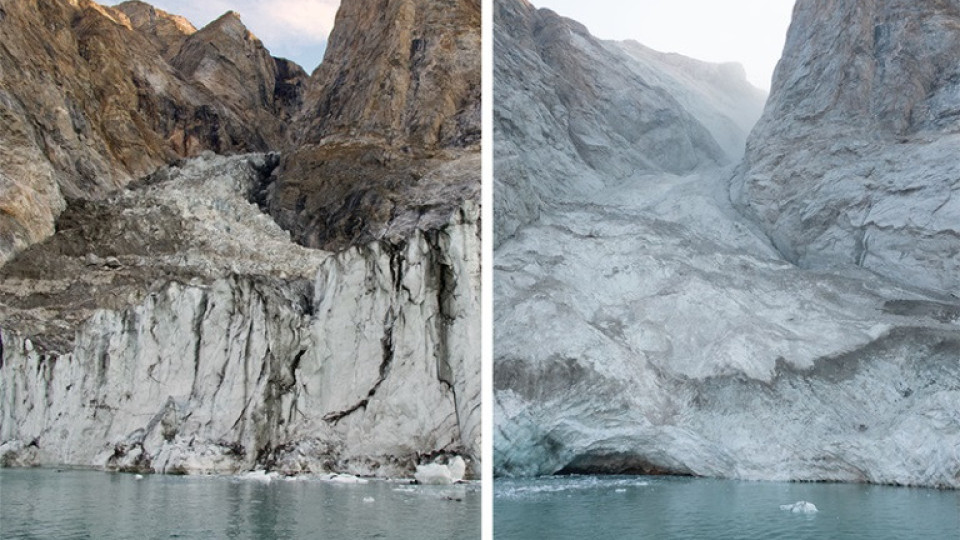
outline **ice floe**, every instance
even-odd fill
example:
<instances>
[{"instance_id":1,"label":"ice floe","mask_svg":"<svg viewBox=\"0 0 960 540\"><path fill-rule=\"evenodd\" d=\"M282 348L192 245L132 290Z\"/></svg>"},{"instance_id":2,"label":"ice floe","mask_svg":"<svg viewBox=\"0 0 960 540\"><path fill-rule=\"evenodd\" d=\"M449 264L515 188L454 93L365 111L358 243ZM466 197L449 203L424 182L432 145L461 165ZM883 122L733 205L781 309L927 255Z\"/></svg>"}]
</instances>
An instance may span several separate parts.
<instances>
[{"instance_id":1,"label":"ice floe","mask_svg":"<svg viewBox=\"0 0 960 540\"><path fill-rule=\"evenodd\" d=\"M780 505L780 509L784 511L789 511L793 513L813 514L819 511L813 503L802 500L792 504Z\"/></svg>"}]
</instances>

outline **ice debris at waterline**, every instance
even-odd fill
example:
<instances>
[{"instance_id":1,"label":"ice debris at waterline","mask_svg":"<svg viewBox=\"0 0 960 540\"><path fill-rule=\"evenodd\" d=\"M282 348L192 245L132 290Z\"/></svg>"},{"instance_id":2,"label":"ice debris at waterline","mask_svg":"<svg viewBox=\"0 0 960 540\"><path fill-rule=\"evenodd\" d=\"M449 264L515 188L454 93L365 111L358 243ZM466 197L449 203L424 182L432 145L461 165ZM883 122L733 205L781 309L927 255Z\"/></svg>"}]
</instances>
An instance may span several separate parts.
<instances>
[{"instance_id":1,"label":"ice debris at waterline","mask_svg":"<svg viewBox=\"0 0 960 540\"><path fill-rule=\"evenodd\" d=\"M328 474L283 474L275 471L255 470L234 475L235 479L240 480L267 483L277 480L291 481L312 480L323 483L338 484L365 484L370 483L368 479L349 474L338 474L334 473Z\"/></svg>"},{"instance_id":2,"label":"ice debris at waterline","mask_svg":"<svg viewBox=\"0 0 960 540\"><path fill-rule=\"evenodd\" d=\"M254 470L234 476L239 480L243 480L268 483L276 479L280 479L282 476L275 472L268 472L264 470Z\"/></svg>"},{"instance_id":3,"label":"ice debris at waterline","mask_svg":"<svg viewBox=\"0 0 960 540\"><path fill-rule=\"evenodd\" d=\"M793 513L813 514L819 511L817 507L812 503L805 501L799 501L793 504L780 505L780 509L784 511L789 511Z\"/></svg>"},{"instance_id":4,"label":"ice debris at waterline","mask_svg":"<svg viewBox=\"0 0 960 540\"><path fill-rule=\"evenodd\" d=\"M459 455L449 460L447 464L435 463L431 463L423 465L418 465L414 477L418 483L428 485L446 485L453 484L462 480L465 473L466 465L464 461Z\"/></svg>"},{"instance_id":5,"label":"ice debris at waterline","mask_svg":"<svg viewBox=\"0 0 960 540\"><path fill-rule=\"evenodd\" d=\"M321 475L319 479L325 482L343 484L367 484L369 480L348 474L331 474L329 475Z\"/></svg>"}]
</instances>

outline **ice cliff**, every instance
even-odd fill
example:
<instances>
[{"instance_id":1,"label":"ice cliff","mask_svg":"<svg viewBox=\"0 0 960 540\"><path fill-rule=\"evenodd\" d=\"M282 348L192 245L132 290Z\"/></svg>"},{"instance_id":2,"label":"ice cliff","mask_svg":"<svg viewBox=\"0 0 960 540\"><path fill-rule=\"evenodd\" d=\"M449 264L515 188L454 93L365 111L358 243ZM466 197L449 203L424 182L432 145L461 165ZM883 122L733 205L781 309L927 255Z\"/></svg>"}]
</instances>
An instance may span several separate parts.
<instances>
[{"instance_id":1,"label":"ice cliff","mask_svg":"<svg viewBox=\"0 0 960 540\"><path fill-rule=\"evenodd\" d=\"M905 29L902 50L910 50L908 36L946 47L954 33L925 34L916 28L956 28L956 4L911 5L918 19L911 23L898 2L845 3L800 0L769 101L740 164L725 158L717 118L737 119L731 111L759 109L755 92L728 92L704 69L685 69L681 80L667 67L628 68L621 62L613 74L596 58L587 84L594 89L621 83L624 73L635 73L622 119L650 112L652 98L671 108L653 124L634 122L636 149L627 148L595 104L567 112L553 94L529 82L551 71L538 62L544 52L567 63L555 76L578 81L585 50L599 50L581 26L518 0L497 1L497 91L506 110L494 119L498 148L531 148L496 167L497 184L515 184L512 200L495 199L499 244L495 251L495 473L501 475L644 472L769 480L849 481L960 488L960 302L947 292L944 268L957 262L946 235L931 231L940 252L906 234L900 237L904 260L925 260L928 268L900 275L838 255L827 264L803 264L783 248L808 229L791 229L777 220L780 203L791 213L813 206L851 212L831 195L861 181L835 176L858 165L857 154L820 154L808 149L847 144L851 138L828 139L819 117L805 116L803 99L815 99L814 87L835 96L853 88L832 78L862 65L827 43L851 38L849 28L874 36L874 16L891 9ZM950 131L927 131L921 144L932 169L895 164L884 157L873 163L878 176L917 188L904 193L876 191L876 203L893 208L902 197L923 202L920 191L943 192L955 178L944 173L957 162L937 153L952 144ZM687 153L685 168L634 164L620 171L605 171L585 161L567 135L577 130L572 119L587 110L600 129L592 140L621 164L655 153L663 141L707 140L694 146L671 145L672 152ZM933 227L942 198L916 206L901 217ZM843 119L848 103L823 103L821 114ZM857 235L840 219L831 234L844 239ZM897 100L897 87L872 86L870 92ZM518 66L527 66L526 77L506 76ZM582 97L588 103L613 99L605 95ZM531 29L549 28L549 35L531 37ZM794 72L800 54L805 60L803 75ZM825 70L817 62L850 67ZM908 75L890 75L890 80L916 80ZM769 213L771 221L758 218L757 208ZM606 49L639 47L605 43ZM787 90L798 103L784 103Z\"/></svg>"},{"instance_id":2,"label":"ice cliff","mask_svg":"<svg viewBox=\"0 0 960 540\"><path fill-rule=\"evenodd\" d=\"M479 79L479 55L467 45L479 37L478 5L467 0L451 10L418 0L396 3L405 16L381 29L382 20L354 16L377 11L376 1L344 0L322 69L309 78L293 63L271 57L233 12L200 29L138 1L107 8L86 1L38 0L34 9L0 11L0 30L19 48L32 27L61 33L50 61L76 66L76 85L95 84L105 100L124 101L127 81L141 81L129 119L140 131L127 133L123 147L100 144L101 128L124 127L77 93L72 122L92 127L90 133L63 137L66 126L37 117L43 107L6 77L0 85L20 132L3 130L11 152L36 153L32 173L26 159L9 162L20 172L3 171L10 186L70 195L46 206L39 222L30 214L4 214L17 222L4 230L12 257L0 270L0 459L3 465L74 465L172 473L229 473L257 468L286 472L338 472L382 476L412 475L418 465L458 455L467 458L468 474L480 474L479 165L472 79ZM356 81L358 70L381 67L398 80L418 79L418 92L403 92L402 112L383 120L392 109L376 88ZM38 100L64 99L49 77L68 71L25 64L13 73L31 80ZM91 75L91 58L70 56L70 41L87 39L89 28L99 28L95 57L118 70ZM179 89L217 104L185 119L166 93ZM92 188L53 158L79 162L89 154L98 160ZM55 216L57 229L25 236L17 223L44 223ZM397 64L384 50L419 51L421 64ZM350 117L374 108L382 112L355 132ZM445 35L458 17L461 48L449 48ZM118 166L113 160L125 152L143 159L135 166ZM334 80L352 81L327 100ZM252 135L239 140L230 119ZM47 138L39 154L30 133ZM424 97L453 92L437 105ZM464 79L447 89L442 75ZM432 76L416 75L426 65Z\"/></svg>"}]
</instances>

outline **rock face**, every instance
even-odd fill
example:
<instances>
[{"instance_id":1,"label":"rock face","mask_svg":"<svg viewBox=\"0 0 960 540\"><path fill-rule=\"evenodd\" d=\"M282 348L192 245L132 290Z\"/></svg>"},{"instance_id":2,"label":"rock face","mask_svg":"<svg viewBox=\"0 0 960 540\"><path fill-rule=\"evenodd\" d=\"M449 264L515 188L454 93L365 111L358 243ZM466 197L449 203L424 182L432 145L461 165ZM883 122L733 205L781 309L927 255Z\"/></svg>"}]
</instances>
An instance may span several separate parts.
<instances>
[{"instance_id":1,"label":"rock face","mask_svg":"<svg viewBox=\"0 0 960 540\"><path fill-rule=\"evenodd\" d=\"M431 228L443 223L466 200L477 198L479 187L480 91L480 2L476 0L360 0L341 4L323 63L313 74L297 126L297 147L283 158L276 179L261 191L261 204L301 244L335 250L374 239L404 237L418 228Z\"/></svg>"},{"instance_id":2,"label":"rock face","mask_svg":"<svg viewBox=\"0 0 960 540\"><path fill-rule=\"evenodd\" d=\"M923 3L900 1L838 3L806 0L797 3L793 21L764 116L750 138L746 158L730 193L740 208L760 225L787 259L803 267L824 268L839 264L856 264L898 281L955 294L960 290L960 165L960 65L960 6L954 1Z\"/></svg>"},{"instance_id":3,"label":"rock face","mask_svg":"<svg viewBox=\"0 0 960 540\"><path fill-rule=\"evenodd\" d=\"M29 245L52 234L54 221L69 199L94 199L180 157L197 155L207 149L223 153L274 150L284 137L284 118L276 114L275 94L278 88L286 95L291 76L281 82L268 80L279 73L261 47L247 46L259 53L257 64L231 64L234 80L258 81L267 95L265 100L244 99L237 87L227 88L229 77L222 75L208 77L182 70L167 61L182 58L181 66L196 70L189 61L193 57L203 66L202 55L179 49L218 33L215 27L195 33L187 22L133 2L109 9L89 0L31 0L4 3L0 35L4 46L0 53L0 114L5 122L0 137L3 167L0 180L0 262Z\"/></svg>"},{"instance_id":4,"label":"rock face","mask_svg":"<svg viewBox=\"0 0 960 540\"><path fill-rule=\"evenodd\" d=\"M305 129L300 140L308 144L340 139L373 139L385 142L387 146L442 147L464 147L480 143L480 0L361 0L341 3L323 62L311 76L314 82L304 110Z\"/></svg>"},{"instance_id":5,"label":"rock face","mask_svg":"<svg viewBox=\"0 0 960 540\"><path fill-rule=\"evenodd\" d=\"M800 267L785 259L755 222L737 212L729 197L734 164L675 171L650 169L612 183L563 144L541 145L513 156L507 171L542 169L515 192L527 197L496 206L498 228L525 222L511 213L539 204L539 219L502 233L495 254L494 446L495 474L519 476L558 473L670 473L762 480L821 480L960 487L960 421L955 404L960 400L960 303L950 295L890 280L852 263L823 270ZM534 133L558 133L553 115L535 114L520 122L501 112L495 123L498 148L523 147ZM548 111L541 87L500 84L509 111ZM747 93L710 113L704 101L686 117L702 123L690 134L715 133L716 119L750 103L755 95ZM670 95L724 95L711 69L685 70L690 88L669 90ZM496 22L497 44L523 46L506 38L517 32L505 16ZM536 57L532 50L500 50L498 63ZM514 0L502 0L497 13L520 12L530 6ZM655 128L662 132L689 130L687 120ZM591 84L600 88L611 75L599 70ZM768 106L760 131L776 124ZM662 81L673 75L666 66L650 76ZM555 191L536 199L538 191L552 184ZM577 57L561 48L556 57ZM527 44L541 49L544 37ZM932 178L914 177L918 185Z\"/></svg>"},{"instance_id":6,"label":"rock face","mask_svg":"<svg viewBox=\"0 0 960 540\"><path fill-rule=\"evenodd\" d=\"M115 5L114 9L118 10L128 17L131 25L149 40L161 53L166 60L172 60L179 52L187 38L196 32L196 29L186 18L157 9L145 2L137 0L131 0Z\"/></svg>"},{"instance_id":7,"label":"rock face","mask_svg":"<svg viewBox=\"0 0 960 540\"><path fill-rule=\"evenodd\" d=\"M258 145L270 148L285 148L288 126L280 120L288 121L301 105L301 97L290 91L290 86L297 87L295 79L306 79L306 74L291 62L273 58L262 44L243 24L238 14L231 10L184 40L179 51L170 62L183 77L205 87L221 102L233 110L246 112L246 119L251 125L260 126L259 134L264 138ZM281 67L287 71L281 75Z\"/></svg>"},{"instance_id":8,"label":"rock face","mask_svg":"<svg viewBox=\"0 0 960 540\"><path fill-rule=\"evenodd\" d=\"M526 223L536 219L545 204L564 199L577 200L586 194L638 174L666 172L680 174L737 160L741 156L746 135L760 114L764 95L747 84L741 67L711 65L674 55L659 53L635 43L602 42L591 36L582 25L522 1L495 2L495 120L497 127L495 188L497 244ZM566 172L578 170L577 178L567 177Z\"/></svg>"},{"instance_id":9,"label":"rock face","mask_svg":"<svg viewBox=\"0 0 960 540\"><path fill-rule=\"evenodd\" d=\"M123 110L157 142L158 155L133 135L127 140L140 168L117 166L114 146L72 147L69 141L38 147L34 135L53 133L34 116L43 108L19 95L5 78L0 90L12 105L4 112L16 129L0 133L23 144L11 147L29 178L10 176L12 187L34 189L36 202L58 218L55 233L43 242L17 247L20 251L0 269L0 461L5 465L66 464L173 473L225 473L259 468L290 472L339 472L383 476L411 475L420 461L467 462L471 476L479 474L480 423L479 186L478 123L467 122L479 108L478 91L458 78L479 79L478 50L466 52L478 27L447 36L450 13L479 13L476 3L409 3L414 17L397 26L366 16L373 2L345 1L338 24L340 34L370 36L360 47L336 49L359 58L328 57L344 79L335 122L365 126L362 134L331 128L301 109L318 90L295 63L273 58L231 12L196 32L176 17L132 1L110 10L85 1L36 0L40 13L7 10L0 31L22 38L31 26L39 33L63 16L66 40L59 63L80 62L70 50L80 13L103 27L103 57L117 62L117 71L78 76L78 84L95 84L104 101L121 100L128 77L143 77L135 106ZM374 89L363 86L361 72L384 43L403 44L405 52L415 49L407 40L424 39L424 62L388 66L397 80L406 69L412 89L391 124L358 112L384 105ZM44 152L98 155L110 179L94 173L95 189L76 184ZM186 118L170 94L181 89L205 113ZM45 80L60 72L21 65L15 75ZM341 134L292 150L294 138L306 139L312 131ZM429 122L443 136L427 141L417 119ZM309 206L341 209L335 216L302 213ZM219 156L249 149L274 149L280 152ZM39 198L49 186L51 205ZM96 106L77 96L79 108ZM442 87L447 76L453 77L449 93ZM52 233L42 230L29 243Z\"/></svg>"}]
</instances>

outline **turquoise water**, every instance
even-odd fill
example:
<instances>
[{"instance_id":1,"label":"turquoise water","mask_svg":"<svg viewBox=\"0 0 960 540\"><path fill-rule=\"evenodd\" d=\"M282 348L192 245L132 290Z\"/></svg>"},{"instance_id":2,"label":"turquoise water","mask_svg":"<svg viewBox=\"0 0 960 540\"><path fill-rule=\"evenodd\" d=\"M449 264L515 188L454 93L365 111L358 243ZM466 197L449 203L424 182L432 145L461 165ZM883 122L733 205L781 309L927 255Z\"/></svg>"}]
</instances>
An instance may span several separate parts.
<instances>
[{"instance_id":1,"label":"turquoise water","mask_svg":"<svg viewBox=\"0 0 960 540\"><path fill-rule=\"evenodd\" d=\"M666 477L612 477L568 476L524 480L496 479L494 494L494 534L497 539L716 539L925 539L960 540L960 492L843 484L758 483L721 480ZM780 505L791 504L802 500L813 502L820 511L814 514L796 514L780 509Z\"/></svg>"},{"instance_id":2,"label":"turquoise water","mask_svg":"<svg viewBox=\"0 0 960 540\"><path fill-rule=\"evenodd\" d=\"M476 539L480 537L480 491L478 485L442 487L405 485L376 481L365 484L332 484L313 480L260 482L226 477L182 477L149 475L137 480L133 475L78 471L0 469L0 538L7 539L192 539L291 539L312 538L335 539L395 538L428 539Z\"/></svg>"}]
</instances>

